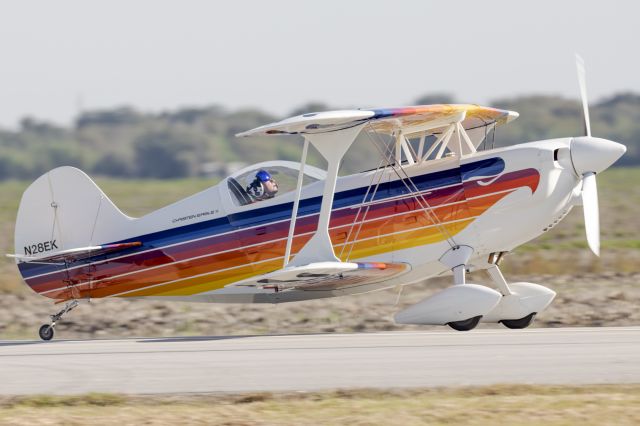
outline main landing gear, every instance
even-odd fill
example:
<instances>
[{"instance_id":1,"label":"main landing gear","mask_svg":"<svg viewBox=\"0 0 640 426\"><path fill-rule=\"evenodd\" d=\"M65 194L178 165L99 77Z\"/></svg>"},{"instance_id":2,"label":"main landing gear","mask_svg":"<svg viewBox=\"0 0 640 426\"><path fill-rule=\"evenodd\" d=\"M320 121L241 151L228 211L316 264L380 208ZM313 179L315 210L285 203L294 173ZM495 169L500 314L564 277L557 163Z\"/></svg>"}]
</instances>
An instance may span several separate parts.
<instances>
[{"instance_id":1,"label":"main landing gear","mask_svg":"<svg viewBox=\"0 0 640 426\"><path fill-rule=\"evenodd\" d=\"M394 318L398 324L448 325L452 328L459 331L469 331L476 327L486 314L494 309L498 304L502 296L499 292L485 286L466 282L465 278L468 262L474 250L468 246L455 246L438 260L452 271L454 279L453 285L435 293L415 305L411 306L396 314Z\"/></svg>"},{"instance_id":2,"label":"main landing gear","mask_svg":"<svg viewBox=\"0 0 640 426\"><path fill-rule=\"evenodd\" d=\"M466 282L466 275L473 248L466 246L457 246L446 252L439 260L453 272L453 285L437 292L417 303L397 313L394 318L397 324L447 325L456 331L468 331L474 329L480 322L491 323L500 323L511 329L521 329L529 326L537 314L543 311L551 302L555 296L555 292L538 284L523 282L507 283L497 264L502 256L492 255L484 266L491 277L496 290L485 286Z\"/></svg>"},{"instance_id":3,"label":"main landing gear","mask_svg":"<svg viewBox=\"0 0 640 426\"><path fill-rule=\"evenodd\" d=\"M73 300L66 303L65 307L62 310L55 314L50 316L51 318L51 323L42 325L39 329L39 335L42 340L47 341L51 340L54 335L54 329L56 322L60 320L62 316L73 309L78 306L79 302L77 300Z\"/></svg>"},{"instance_id":4,"label":"main landing gear","mask_svg":"<svg viewBox=\"0 0 640 426\"><path fill-rule=\"evenodd\" d=\"M533 322L536 315L547 307L555 296L555 292L537 284L521 282L508 284L501 272L497 262L492 262L490 257L490 266L486 269L499 293L499 301L489 310L479 315L466 319L447 323L450 327L458 331L467 331L476 327L480 321L490 323L500 323L510 329L523 329L529 327ZM453 268L455 285L466 285L462 271L456 273L456 268L463 269L458 266Z\"/></svg>"},{"instance_id":5,"label":"main landing gear","mask_svg":"<svg viewBox=\"0 0 640 426\"><path fill-rule=\"evenodd\" d=\"M467 263L473 252L473 248L466 246L460 246L454 248L443 256L440 261L450 266L453 274L454 286L470 286L466 283ZM484 315L480 314L461 320L447 322L446 325L457 331L469 331L475 328L480 322ZM496 300L497 294L491 294L490 297ZM492 300L487 306L496 304ZM474 312L472 308L469 312Z\"/></svg>"}]
</instances>

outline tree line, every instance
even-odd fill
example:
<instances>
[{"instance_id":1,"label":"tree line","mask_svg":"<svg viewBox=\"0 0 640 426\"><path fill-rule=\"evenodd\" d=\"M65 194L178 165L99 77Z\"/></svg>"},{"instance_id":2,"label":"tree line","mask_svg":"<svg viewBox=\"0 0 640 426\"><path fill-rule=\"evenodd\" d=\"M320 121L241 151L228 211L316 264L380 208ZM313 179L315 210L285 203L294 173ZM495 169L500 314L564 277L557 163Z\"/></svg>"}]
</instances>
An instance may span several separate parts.
<instances>
[{"instance_id":1,"label":"tree line","mask_svg":"<svg viewBox=\"0 0 640 426\"><path fill-rule=\"evenodd\" d=\"M219 106L188 108L158 113L146 113L127 107L85 112L77 117L73 125L65 127L32 118L23 118L17 131L0 130L0 180L13 179L32 179L57 166L66 165L76 166L91 174L114 177L139 178L173 178L208 175L224 172L230 163L251 163L272 159L297 160L300 154L300 144L288 137L273 137L242 140L235 138L236 133L284 118L256 109L247 109L231 111ZM496 145L506 145L528 141L582 134L582 111L578 101L554 96L527 96L517 98L496 100L491 106L518 111L521 117L511 124L499 128L495 137ZM615 95L591 105L592 130L595 136L611 139L626 144L629 151L616 165L640 165L640 94L626 93ZM419 97L412 104L453 103L454 99L446 93ZM311 103L294 109L290 115L332 109L321 103ZM350 155L352 170L361 170L369 165L367 155ZM320 162L316 154L312 161Z\"/></svg>"}]
</instances>

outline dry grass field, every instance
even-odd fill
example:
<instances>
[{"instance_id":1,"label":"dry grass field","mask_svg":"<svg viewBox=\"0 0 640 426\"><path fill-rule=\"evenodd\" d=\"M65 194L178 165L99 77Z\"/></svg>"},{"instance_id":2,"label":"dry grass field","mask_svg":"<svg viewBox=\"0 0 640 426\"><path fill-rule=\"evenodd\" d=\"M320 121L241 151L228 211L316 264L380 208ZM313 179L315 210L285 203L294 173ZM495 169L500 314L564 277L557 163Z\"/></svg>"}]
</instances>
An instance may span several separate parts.
<instances>
[{"instance_id":1,"label":"dry grass field","mask_svg":"<svg viewBox=\"0 0 640 426\"><path fill-rule=\"evenodd\" d=\"M349 390L309 393L214 395L132 396L105 394L93 394L69 397L37 396L0 398L0 425L162 425L169 424L192 425L387 425L482 425L495 424L518 425L636 425L640 423L640 385L554 386L494 385L496 386L447 389L378 390Z\"/></svg>"}]
</instances>

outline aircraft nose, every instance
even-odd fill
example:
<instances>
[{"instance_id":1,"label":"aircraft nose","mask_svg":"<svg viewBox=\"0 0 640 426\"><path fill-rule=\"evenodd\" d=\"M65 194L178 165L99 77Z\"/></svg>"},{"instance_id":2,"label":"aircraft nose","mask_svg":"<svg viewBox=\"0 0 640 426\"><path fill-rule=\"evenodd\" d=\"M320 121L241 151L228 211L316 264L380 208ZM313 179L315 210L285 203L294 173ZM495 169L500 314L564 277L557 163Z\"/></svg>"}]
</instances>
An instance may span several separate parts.
<instances>
[{"instance_id":1,"label":"aircraft nose","mask_svg":"<svg viewBox=\"0 0 640 426\"><path fill-rule=\"evenodd\" d=\"M626 146L616 142L605 139L586 136L582 137L576 137L572 139L570 147L571 160L576 173L581 176L588 172L598 173L604 171L618 160L626 151Z\"/></svg>"}]
</instances>

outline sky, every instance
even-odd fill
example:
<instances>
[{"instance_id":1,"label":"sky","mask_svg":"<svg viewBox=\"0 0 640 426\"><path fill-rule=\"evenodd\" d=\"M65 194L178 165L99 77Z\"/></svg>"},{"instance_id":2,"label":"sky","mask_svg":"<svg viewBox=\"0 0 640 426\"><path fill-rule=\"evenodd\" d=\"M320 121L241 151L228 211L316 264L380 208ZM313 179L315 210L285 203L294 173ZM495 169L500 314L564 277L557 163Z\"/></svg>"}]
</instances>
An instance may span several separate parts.
<instances>
[{"instance_id":1,"label":"sky","mask_svg":"<svg viewBox=\"0 0 640 426\"><path fill-rule=\"evenodd\" d=\"M640 58L638 54L640 1L479 1L341 0L303 1L285 0L257 1L67 0L0 0L0 126L13 128L26 116L68 125L80 111L128 105L144 111L172 110L188 106L222 105L230 109L256 107L281 116L312 100L339 107L377 107L407 105L423 94L450 92L461 102L486 104L495 99L536 93L578 98L574 51L585 57L589 98L594 101L621 91L640 91Z\"/></svg>"}]
</instances>

